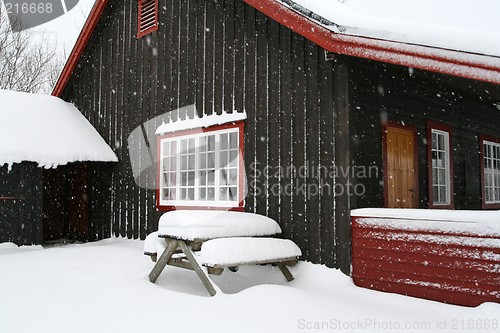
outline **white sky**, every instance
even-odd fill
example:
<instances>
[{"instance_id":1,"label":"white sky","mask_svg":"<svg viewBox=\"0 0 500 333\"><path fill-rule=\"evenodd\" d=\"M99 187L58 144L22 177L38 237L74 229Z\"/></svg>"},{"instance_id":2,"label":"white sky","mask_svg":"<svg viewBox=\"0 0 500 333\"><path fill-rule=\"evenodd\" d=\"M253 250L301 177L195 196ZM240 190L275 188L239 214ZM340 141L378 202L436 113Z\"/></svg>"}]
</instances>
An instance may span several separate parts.
<instances>
[{"instance_id":1,"label":"white sky","mask_svg":"<svg viewBox=\"0 0 500 333\"><path fill-rule=\"evenodd\" d=\"M71 51L76 41L88 15L95 1L96 0L79 0L78 4L75 7L65 14L51 21L37 27L35 27L29 30L35 40L42 37L42 35L47 38L53 43L57 44L58 52L61 56L67 56Z\"/></svg>"}]
</instances>

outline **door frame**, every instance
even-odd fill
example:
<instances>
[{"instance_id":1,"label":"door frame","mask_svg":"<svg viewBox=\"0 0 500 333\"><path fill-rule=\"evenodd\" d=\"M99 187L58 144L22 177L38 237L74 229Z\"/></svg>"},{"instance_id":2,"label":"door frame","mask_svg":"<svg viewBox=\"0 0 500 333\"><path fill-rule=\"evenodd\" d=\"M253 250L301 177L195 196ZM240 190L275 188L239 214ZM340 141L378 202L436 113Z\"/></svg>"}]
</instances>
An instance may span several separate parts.
<instances>
[{"instance_id":1,"label":"door frame","mask_svg":"<svg viewBox=\"0 0 500 333\"><path fill-rule=\"evenodd\" d=\"M414 193L413 204L415 208L419 208L419 204L420 200L419 198L418 165L418 131L416 126L412 125L404 125L399 122L389 121L382 125L382 145L383 178L384 184L383 188L384 196L384 207L388 207L388 188L387 155L387 127L397 128L413 132L414 146L414 157L413 155L414 163L414 179L415 189Z\"/></svg>"}]
</instances>

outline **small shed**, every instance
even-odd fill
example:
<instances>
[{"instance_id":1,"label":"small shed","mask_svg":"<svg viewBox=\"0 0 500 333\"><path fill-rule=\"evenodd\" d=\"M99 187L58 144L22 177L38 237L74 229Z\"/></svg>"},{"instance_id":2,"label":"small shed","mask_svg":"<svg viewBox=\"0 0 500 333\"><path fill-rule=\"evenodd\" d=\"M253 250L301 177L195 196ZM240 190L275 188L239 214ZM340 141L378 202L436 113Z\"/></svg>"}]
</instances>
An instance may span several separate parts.
<instances>
[{"instance_id":1,"label":"small shed","mask_svg":"<svg viewBox=\"0 0 500 333\"><path fill-rule=\"evenodd\" d=\"M99 162L118 162L116 155L97 131L73 105L53 96L31 94L4 90L0 90L0 99L2 103L0 110L0 242L13 242L19 245L28 244L38 244L59 239L88 240L88 208L89 198L86 185L89 181L89 168L93 168Z\"/></svg>"}]
</instances>

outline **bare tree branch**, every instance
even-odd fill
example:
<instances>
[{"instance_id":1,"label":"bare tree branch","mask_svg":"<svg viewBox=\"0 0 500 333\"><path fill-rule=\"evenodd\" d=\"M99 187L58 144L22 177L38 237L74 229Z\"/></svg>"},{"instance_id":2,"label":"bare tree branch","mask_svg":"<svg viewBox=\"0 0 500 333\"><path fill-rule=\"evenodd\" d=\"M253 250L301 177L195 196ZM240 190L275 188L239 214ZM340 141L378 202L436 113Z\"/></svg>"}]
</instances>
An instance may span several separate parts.
<instances>
[{"instance_id":1,"label":"bare tree branch","mask_svg":"<svg viewBox=\"0 0 500 333\"><path fill-rule=\"evenodd\" d=\"M25 31L17 32L12 32L11 25L17 22L9 22L0 5L0 89L4 89L34 93L50 93L57 80L58 76L63 65L63 59L57 55L56 51L57 45L50 45L44 37L38 42L33 42L29 33Z\"/></svg>"}]
</instances>

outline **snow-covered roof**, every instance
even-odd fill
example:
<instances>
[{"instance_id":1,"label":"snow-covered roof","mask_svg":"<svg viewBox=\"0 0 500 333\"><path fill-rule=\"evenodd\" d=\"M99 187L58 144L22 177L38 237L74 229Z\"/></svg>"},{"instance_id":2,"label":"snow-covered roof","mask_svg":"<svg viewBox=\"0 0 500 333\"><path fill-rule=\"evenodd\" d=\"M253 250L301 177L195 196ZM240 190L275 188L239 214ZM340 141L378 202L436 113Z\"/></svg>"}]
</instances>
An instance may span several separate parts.
<instances>
[{"instance_id":1,"label":"snow-covered roof","mask_svg":"<svg viewBox=\"0 0 500 333\"><path fill-rule=\"evenodd\" d=\"M113 151L99 134L73 104L65 102L58 97L0 90L0 166L27 161L37 162L40 167L50 168L76 161L101 161L105 162L118 161L117 157Z\"/></svg>"},{"instance_id":2,"label":"snow-covered roof","mask_svg":"<svg viewBox=\"0 0 500 333\"><path fill-rule=\"evenodd\" d=\"M410 0L316 0L275 0L285 4L321 23L334 32L349 35L427 46L452 50L500 57L500 2L495 0L421 0L417 2Z\"/></svg>"}]
</instances>

